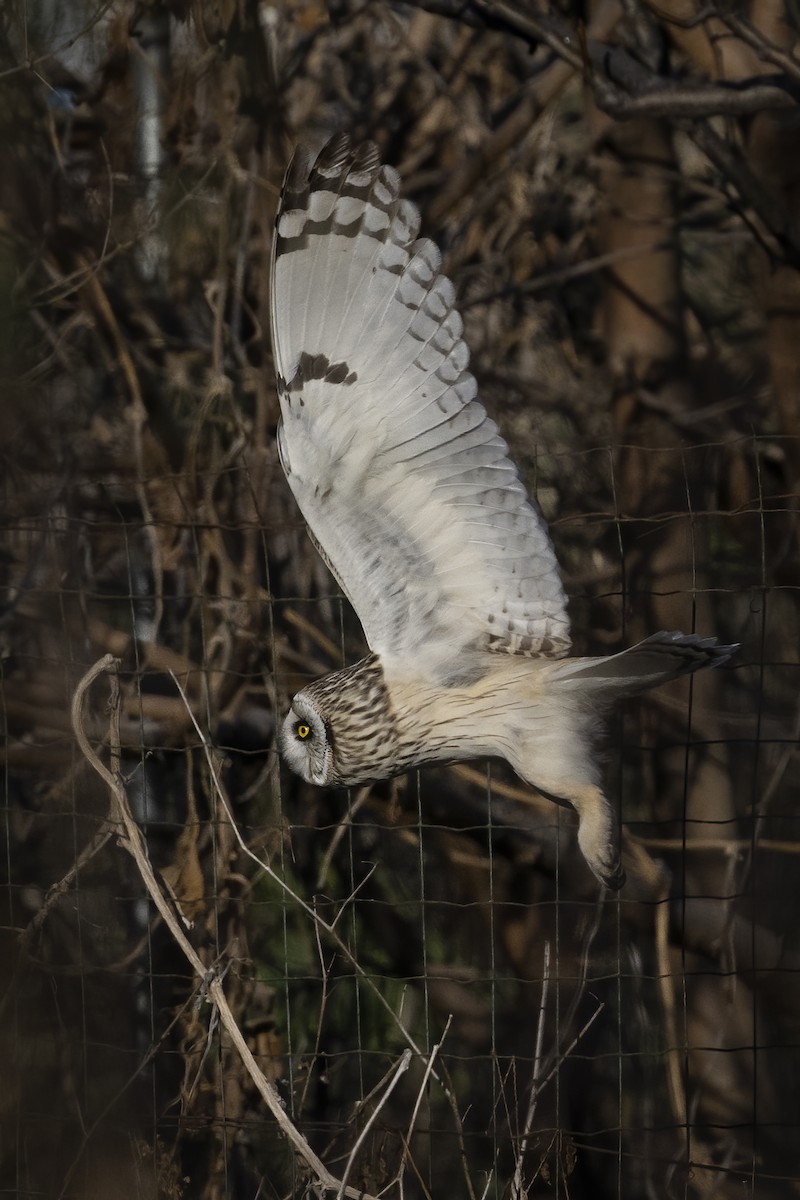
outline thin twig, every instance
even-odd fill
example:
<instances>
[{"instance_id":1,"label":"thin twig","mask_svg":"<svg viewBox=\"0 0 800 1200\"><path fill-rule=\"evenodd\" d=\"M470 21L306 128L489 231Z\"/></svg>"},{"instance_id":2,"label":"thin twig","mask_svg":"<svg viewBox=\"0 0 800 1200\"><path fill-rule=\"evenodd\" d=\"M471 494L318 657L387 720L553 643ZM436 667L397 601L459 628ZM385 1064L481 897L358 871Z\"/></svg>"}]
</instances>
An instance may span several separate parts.
<instances>
[{"instance_id":1,"label":"thin twig","mask_svg":"<svg viewBox=\"0 0 800 1200\"><path fill-rule=\"evenodd\" d=\"M394 1076L356 1141L348 1158L337 1195L336 1200L342 1200L345 1195L355 1194L360 1195L364 1194L355 1189L347 1188L347 1182L357 1155L378 1115L399 1082L400 1078L408 1069L412 1056L411 1050L407 1048L403 1053L395 1071Z\"/></svg>"},{"instance_id":2,"label":"thin twig","mask_svg":"<svg viewBox=\"0 0 800 1200\"><path fill-rule=\"evenodd\" d=\"M667 1039L666 1065L668 1090L674 1118L678 1127L686 1123L686 1097L681 1074L680 1056L678 1046L676 1008L669 961L668 931L669 923L669 905L666 897L655 908L655 946L658 965L658 988L660 993Z\"/></svg>"},{"instance_id":3,"label":"thin twig","mask_svg":"<svg viewBox=\"0 0 800 1200\"><path fill-rule=\"evenodd\" d=\"M770 62L778 67L797 82L800 82L800 60L768 38L748 20L739 16L733 11L721 6L715 10L714 14L756 52L761 59Z\"/></svg>"},{"instance_id":4,"label":"thin twig","mask_svg":"<svg viewBox=\"0 0 800 1200\"><path fill-rule=\"evenodd\" d=\"M348 811L338 823L324 855L317 875L316 886L320 892L323 888L335 853L345 834L352 823L354 817L370 796L372 789L371 785L367 785L359 790L353 803L348 807Z\"/></svg>"},{"instance_id":5,"label":"thin twig","mask_svg":"<svg viewBox=\"0 0 800 1200\"><path fill-rule=\"evenodd\" d=\"M156 526L147 492L144 458L144 430L149 419L138 377L131 354L107 295L100 282L96 270L92 270L88 275L85 286L114 344L120 365L129 390L131 404L129 412L133 435L134 457L137 469L135 480L135 488L142 515L142 525L151 547L151 564L154 588L154 608L150 631L147 641L150 645L156 643L163 614L163 561ZM81 265L89 266L80 259Z\"/></svg>"},{"instance_id":6,"label":"thin twig","mask_svg":"<svg viewBox=\"0 0 800 1200\"><path fill-rule=\"evenodd\" d=\"M448 1032L454 1016L449 1014L445 1027L439 1042L435 1044L430 1054L420 1086L404 1140L407 1150L401 1162L396 1178L396 1183L400 1192L402 1193L402 1183L405 1170L409 1160L411 1139L424 1094L430 1080L434 1061L440 1051Z\"/></svg>"},{"instance_id":7,"label":"thin twig","mask_svg":"<svg viewBox=\"0 0 800 1200\"><path fill-rule=\"evenodd\" d=\"M605 1003L601 1002L574 1037L559 1055L557 1060L547 1075L539 1086L535 1088L534 1095L538 1098L560 1067L561 1063L566 1060L606 1007Z\"/></svg>"},{"instance_id":8,"label":"thin twig","mask_svg":"<svg viewBox=\"0 0 800 1200\"><path fill-rule=\"evenodd\" d=\"M537 1086L541 1065L544 1031L550 975L550 942L546 939L544 947L543 974L533 1067L531 1092L523 1131L523 1135L517 1157L511 1191L513 1200L524 1200L522 1169L528 1141L533 1124L538 1096Z\"/></svg>"},{"instance_id":9,"label":"thin twig","mask_svg":"<svg viewBox=\"0 0 800 1200\"><path fill-rule=\"evenodd\" d=\"M113 834L113 828L105 821L92 839L84 846L67 872L50 887L41 906L29 923L22 931L19 938L19 948L22 953L26 953L35 932L41 928L54 905L68 890L81 871L102 849ZM9 990L0 1006L0 1015L7 999L13 994Z\"/></svg>"},{"instance_id":10,"label":"thin twig","mask_svg":"<svg viewBox=\"0 0 800 1200\"><path fill-rule=\"evenodd\" d=\"M470 1177L464 1136L463 1121L456 1102L455 1093L450 1076L445 1063L441 1062L440 1069L446 1081L445 1095L450 1107L456 1131L462 1168L469 1200L478 1200Z\"/></svg>"},{"instance_id":11,"label":"thin twig","mask_svg":"<svg viewBox=\"0 0 800 1200\"><path fill-rule=\"evenodd\" d=\"M319 926L319 923L314 923L314 933L320 965L321 975L321 991L315 1041L310 1063L297 1109L299 1114L304 1110L313 1072L319 1055L324 1018L327 1006L329 970L326 964Z\"/></svg>"}]
</instances>

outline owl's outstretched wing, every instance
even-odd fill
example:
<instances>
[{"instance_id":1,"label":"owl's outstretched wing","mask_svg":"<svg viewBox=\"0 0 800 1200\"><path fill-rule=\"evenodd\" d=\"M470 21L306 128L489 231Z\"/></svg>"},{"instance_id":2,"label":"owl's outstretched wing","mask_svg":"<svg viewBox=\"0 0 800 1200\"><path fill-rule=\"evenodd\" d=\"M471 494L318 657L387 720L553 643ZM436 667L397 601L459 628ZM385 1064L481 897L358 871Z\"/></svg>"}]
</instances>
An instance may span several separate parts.
<instances>
[{"instance_id":1,"label":"owl's outstretched wing","mask_svg":"<svg viewBox=\"0 0 800 1200\"><path fill-rule=\"evenodd\" d=\"M469 669L470 652L493 650L560 657L570 648L565 598L552 545L541 516L529 500L497 428L477 399L451 282L439 273L440 253L432 242L418 238L419 211L399 196L399 175L380 162L374 145L351 149L348 139L337 136L313 161L296 155L288 171L276 224L271 281L272 335L282 414L278 448L288 481L315 540L362 622L368 643L386 664L411 665L443 677Z\"/></svg>"}]
</instances>

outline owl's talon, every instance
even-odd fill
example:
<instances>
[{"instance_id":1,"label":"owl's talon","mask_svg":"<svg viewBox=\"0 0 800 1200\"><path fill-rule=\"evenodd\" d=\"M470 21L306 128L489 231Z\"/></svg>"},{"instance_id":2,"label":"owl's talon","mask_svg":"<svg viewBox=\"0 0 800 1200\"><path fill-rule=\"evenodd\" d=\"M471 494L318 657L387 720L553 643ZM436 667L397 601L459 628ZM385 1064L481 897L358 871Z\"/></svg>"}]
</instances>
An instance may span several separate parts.
<instances>
[{"instance_id":1,"label":"owl's talon","mask_svg":"<svg viewBox=\"0 0 800 1200\"><path fill-rule=\"evenodd\" d=\"M613 891L618 891L624 886L626 879L626 873L621 863L619 863L614 870L608 873L604 873L598 876L605 887Z\"/></svg>"}]
</instances>

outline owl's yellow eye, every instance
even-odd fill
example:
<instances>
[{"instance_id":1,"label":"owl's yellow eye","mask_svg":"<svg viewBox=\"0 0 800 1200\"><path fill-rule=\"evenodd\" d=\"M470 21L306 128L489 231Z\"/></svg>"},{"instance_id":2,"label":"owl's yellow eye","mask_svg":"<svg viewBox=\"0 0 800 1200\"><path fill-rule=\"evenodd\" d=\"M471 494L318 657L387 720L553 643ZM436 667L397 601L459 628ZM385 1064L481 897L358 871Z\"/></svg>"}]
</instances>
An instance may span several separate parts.
<instances>
[{"instance_id":1,"label":"owl's yellow eye","mask_svg":"<svg viewBox=\"0 0 800 1200\"><path fill-rule=\"evenodd\" d=\"M300 722L296 727L295 731L297 736L302 740L305 740L310 735L311 731L309 725Z\"/></svg>"}]
</instances>

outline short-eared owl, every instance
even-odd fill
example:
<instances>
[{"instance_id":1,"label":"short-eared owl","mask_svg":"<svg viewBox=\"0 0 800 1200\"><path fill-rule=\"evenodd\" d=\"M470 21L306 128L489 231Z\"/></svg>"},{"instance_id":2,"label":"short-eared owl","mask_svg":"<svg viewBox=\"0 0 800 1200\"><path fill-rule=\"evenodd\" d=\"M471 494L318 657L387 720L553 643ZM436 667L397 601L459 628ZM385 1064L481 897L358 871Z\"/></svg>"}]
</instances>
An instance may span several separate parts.
<instances>
[{"instance_id":1,"label":"short-eared owl","mask_svg":"<svg viewBox=\"0 0 800 1200\"><path fill-rule=\"evenodd\" d=\"M277 441L284 471L316 544L360 618L371 652L364 660L305 687L295 696L281 732L281 749L291 768L317 785L357 785L426 763L501 756L534 788L577 809L579 846L598 881L614 889L623 884L616 816L603 792L591 741L599 718L613 701L726 659L732 651L712 639L666 631L609 658L571 658L566 602L552 545L540 514L530 501L494 423L478 400L451 282L439 273L440 253L431 241L418 238L419 212L399 195L399 178L369 143L354 150L341 135L330 141L314 161L298 152L289 169L277 218L271 281L272 336L282 415Z\"/></svg>"}]
</instances>

